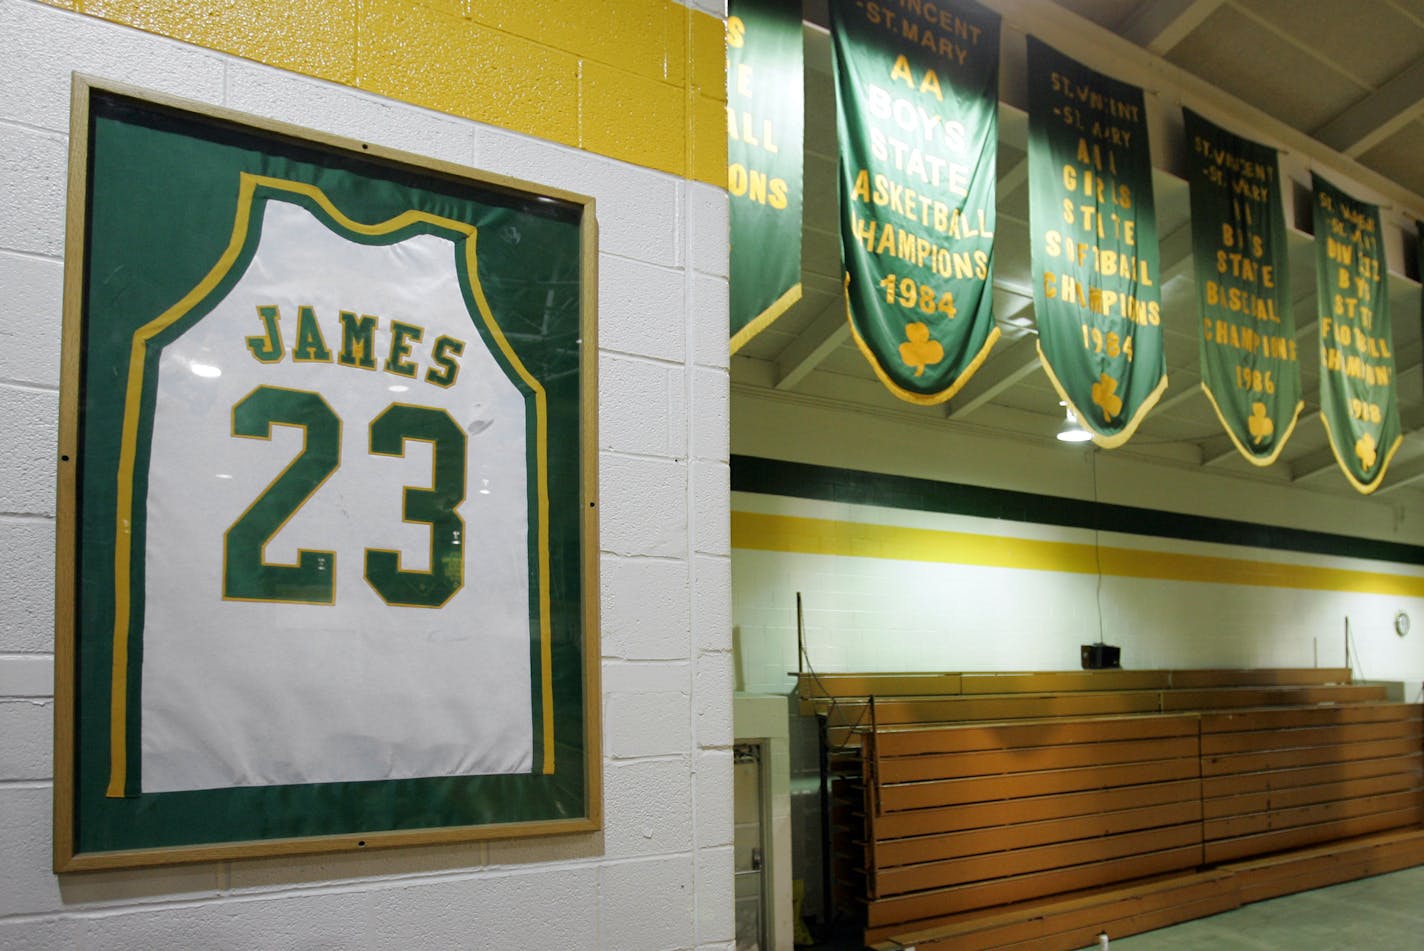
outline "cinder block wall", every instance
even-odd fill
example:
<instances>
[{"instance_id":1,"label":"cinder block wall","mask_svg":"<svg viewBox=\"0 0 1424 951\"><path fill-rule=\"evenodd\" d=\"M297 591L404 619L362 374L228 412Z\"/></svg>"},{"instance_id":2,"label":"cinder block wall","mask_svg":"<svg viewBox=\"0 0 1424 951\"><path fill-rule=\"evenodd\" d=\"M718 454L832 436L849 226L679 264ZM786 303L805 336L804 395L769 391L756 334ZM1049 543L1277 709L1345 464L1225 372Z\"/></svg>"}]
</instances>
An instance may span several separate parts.
<instances>
[{"instance_id":1,"label":"cinder block wall","mask_svg":"<svg viewBox=\"0 0 1424 951\"><path fill-rule=\"evenodd\" d=\"M725 141L720 3L629 0L601 4L375 0L231 3L0 0L0 182L0 283L7 306L0 357L0 841L0 948L49 948L728 948L732 947L731 664L728 499ZM600 230L600 442L605 830L597 835L56 877L50 870L55 465L70 74L75 71L595 196Z\"/></svg>"},{"instance_id":2,"label":"cinder block wall","mask_svg":"<svg viewBox=\"0 0 1424 951\"><path fill-rule=\"evenodd\" d=\"M1417 506L1397 495L1352 498L1285 483L1252 481L1157 462L1124 450L1107 452L968 434L939 439L924 423L772 401L742 392L734 400L737 454L857 471L832 501L806 496L794 479L770 492L734 492L734 614L742 685L751 692L786 693L797 665L796 594L802 595L807 655L815 670L1059 670L1079 667L1079 645L1103 639L1122 648L1125 668L1346 667L1345 624L1350 623L1350 665L1358 679L1404 681L1407 699L1418 700L1424 680L1424 637L1394 631L1395 612L1424 617L1423 521ZM875 491L882 474L941 482L947 498L961 486L981 486L1037 495L1064 511L1082 513L1093 500L1155 512L1156 529L1122 520L1103 530L1005 518L995 511L920 510L900 507ZM1191 537L1184 520L1211 518L1322 534L1317 551ZM816 519L825 526L811 545L748 528L748 515Z\"/></svg>"}]
</instances>

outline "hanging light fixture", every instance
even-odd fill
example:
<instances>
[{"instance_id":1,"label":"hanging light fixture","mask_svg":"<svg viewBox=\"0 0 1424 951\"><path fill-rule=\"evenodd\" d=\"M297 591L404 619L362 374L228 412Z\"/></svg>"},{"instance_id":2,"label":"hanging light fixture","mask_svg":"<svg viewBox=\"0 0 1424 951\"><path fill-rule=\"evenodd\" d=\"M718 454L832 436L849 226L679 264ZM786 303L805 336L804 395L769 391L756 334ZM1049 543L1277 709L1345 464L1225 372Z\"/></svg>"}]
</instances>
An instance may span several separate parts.
<instances>
[{"instance_id":1,"label":"hanging light fixture","mask_svg":"<svg viewBox=\"0 0 1424 951\"><path fill-rule=\"evenodd\" d=\"M1077 417L1072 408L1065 405L1065 420L1056 435L1057 440L1073 443L1088 441L1092 438L1090 433L1081 427Z\"/></svg>"}]
</instances>

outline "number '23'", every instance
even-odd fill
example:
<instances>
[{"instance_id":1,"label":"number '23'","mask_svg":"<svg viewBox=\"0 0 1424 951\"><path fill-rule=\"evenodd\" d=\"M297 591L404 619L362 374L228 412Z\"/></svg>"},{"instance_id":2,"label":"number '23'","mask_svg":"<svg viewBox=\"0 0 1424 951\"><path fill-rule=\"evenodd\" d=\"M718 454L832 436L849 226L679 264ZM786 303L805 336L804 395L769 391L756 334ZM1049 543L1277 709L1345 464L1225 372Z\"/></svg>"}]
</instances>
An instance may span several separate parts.
<instances>
[{"instance_id":1,"label":"number '23'","mask_svg":"<svg viewBox=\"0 0 1424 951\"><path fill-rule=\"evenodd\" d=\"M304 432L304 448L227 529L224 539L223 598L265 602L334 604L336 552L299 549L295 565L268 564L262 555L267 544L340 466L341 420L317 392L261 386L232 407L232 436L270 440L273 425L295 426ZM404 487L402 515L405 522L430 525L431 555L429 571L403 570L400 551L365 548L364 576L370 585L387 604L414 607L442 607L464 584L464 521L456 511L466 496L466 434L445 410L394 402L369 423L369 453L402 458L407 440L431 442L433 476L430 488Z\"/></svg>"}]
</instances>

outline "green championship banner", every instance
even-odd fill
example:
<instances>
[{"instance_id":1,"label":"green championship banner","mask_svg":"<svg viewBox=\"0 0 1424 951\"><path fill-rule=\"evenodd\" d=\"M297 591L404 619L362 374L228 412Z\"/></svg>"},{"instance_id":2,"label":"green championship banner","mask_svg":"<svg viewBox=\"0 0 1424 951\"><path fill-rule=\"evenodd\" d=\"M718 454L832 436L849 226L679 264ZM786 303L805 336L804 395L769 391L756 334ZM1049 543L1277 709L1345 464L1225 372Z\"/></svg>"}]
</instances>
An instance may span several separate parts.
<instances>
[{"instance_id":1,"label":"green championship banner","mask_svg":"<svg viewBox=\"0 0 1424 951\"><path fill-rule=\"evenodd\" d=\"M1040 355L1051 382L1099 447L1112 448L1125 443L1167 387L1162 342L1158 252L1146 115L1142 90L1096 73L1030 36L1028 40L1030 222L1032 263Z\"/></svg>"},{"instance_id":2,"label":"green championship banner","mask_svg":"<svg viewBox=\"0 0 1424 951\"><path fill-rule=\"evenodd\" d=\"M1237 449L1252 465L1267 466L1274 462L1289 439L1303 407L1289 275L1289 262L1276 151L1225 131L1190 110L1184 109L1188 156L1193 246L1199 312L1202 320L1200 351L1203 388Z\"/></svg>"},{"instance_id":3,"label":"green championship banner","mask_svg":"<svg viewBox=\"0 0 1424 951\"><path fill-rule=\"evenodd\" d=\"M1390 460L1403 442L1395 382L1392 329L1386 283L1378 206L1355 200L1313 172L1313 220L1316 249L1317 299L1320 331L1321 409L1332 449L1349 482L1361 493L1370 494L1381 485Z\"/></svg>"},{"instance_id":4,"label":"green championship banner","mask_svg":"<svg viewBox=\"0 0 1424 951\"><path fill-rule=\"evenodd\" d=\"M831 21L837 85L842 260L845 270L848 317L855 341L883 383L899 398L924 405L949 400L981 364L999 336L992 314L993 237L995 225L999 16L971 2L941 2L888 7L872 3L831 3Z\"/></svg>"},{"instance_id":5,"label":"green championship banner","mask_svg":"<svg viewBox=\"0 0 1424 951\"><path fill-rule=\"evenodd\" d=\"M802 141L804 103L801 7L787 0L731 0L726 25L728 76L728 177L730 244L730 352L735 353L801 298L801 240L803 193Z\"/></svg>"}]
</instances>

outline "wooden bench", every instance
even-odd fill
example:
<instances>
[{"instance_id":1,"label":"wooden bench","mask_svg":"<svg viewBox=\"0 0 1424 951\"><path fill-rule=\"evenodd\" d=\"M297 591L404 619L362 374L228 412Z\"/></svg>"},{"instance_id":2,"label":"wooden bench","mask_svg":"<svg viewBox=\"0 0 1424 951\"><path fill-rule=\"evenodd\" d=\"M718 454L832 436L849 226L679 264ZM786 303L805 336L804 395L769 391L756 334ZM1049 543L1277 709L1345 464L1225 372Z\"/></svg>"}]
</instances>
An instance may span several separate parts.
<instances>
[{"instance_id":1,"label":"wooden bench","mask_svg":"<svg viewBox=\"0 0 1424 951\"><path fill-rule=\"evenodd\" d=\"M967 721L1163 712L1173 710L1344 702L1385 698L1382 685L1352 685L1348 669L1301 669L1150 671L1113 670L1024 673L858 674L802 674L799 679L802 713L826 716L833 747L857 746L873 713L877 726L943 723Z\"/></svg>"},{"instance_id":2,"label":"wooden bench","mask_svg":"<svg viewBox=\"0 0 1424 951\"><path fill-rule=\"evenodd\" d=\"M1115 922L1109 934L1126 934L1234 907L1283 886L1396 862L1424 863L1424 723L1419 705L1387 702L1383 685L1350 684L1348 670L1104 671L1051 673L887 675L884 694L875 675L822 675L803 679L803 698L842 740L833 811L835 865L841 903L852 900L861 908L867 944L967 947L1087 945L1076 918ZM1410 830L1382 853L1372 844L1352 860L1329 862L1309 849L1327 841L1363 843L1392 830ZM909 692L931 684L954 692L932 695ZM1043 918L1039 931L1024 923Z\"/></svg>"},{"instance_id":3,"label":"wooden bench","mask_svg":"<svg viewBox=\"0 0 1424 951\"><path fill-rule=\"evenodd\" d=\"M1424 761L1424 731L1418 705L1374 703L1352 706L1205 714L1200 715L1204 861L1214 864L1422 822L1419 772Z\"/></svg>"},{"instance_id":4,"label":"wooden bench","mask_svg":"<svg viewBox=\"0 0 1424 951\"><path fill-rule=\"evenodd\" d=\"M1094 945L1099 932L1122 937L1226 911L1248 903L1424 864L1424 831L1411 829L1357 838L1204 871L1163 876L1140 882L954 916L931 929L904 932L874 946L885 951L911 947L941 951L964 951L968 949L1010 949L1026 951L1085 948Z\"/></svg>"}]
</instances>

